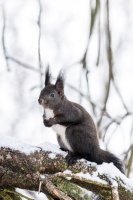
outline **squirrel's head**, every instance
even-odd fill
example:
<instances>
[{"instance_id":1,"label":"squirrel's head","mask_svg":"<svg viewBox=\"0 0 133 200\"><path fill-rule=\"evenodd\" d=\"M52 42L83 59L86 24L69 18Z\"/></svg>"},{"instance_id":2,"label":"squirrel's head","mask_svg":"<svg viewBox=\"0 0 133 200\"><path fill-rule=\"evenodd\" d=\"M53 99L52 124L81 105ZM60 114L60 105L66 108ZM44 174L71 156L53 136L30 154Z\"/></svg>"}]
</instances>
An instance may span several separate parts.
<instances>
[{"instance_id":1,"label":"squirrel's head","mask_svg":"<svg viewBox=\"0 0 133 200\"><path fill-rule=\"evenodd\" d=\"M39 104L40 104L45 108L55 109L56 107L60 106L65 96L64 95L64 75L61 70L58 76L55 84L51 84L51 73L49 71L49 66L46 70L45 75L45 86L42 90L41 92L38 100Z\"/></svg>"}]
</instances>

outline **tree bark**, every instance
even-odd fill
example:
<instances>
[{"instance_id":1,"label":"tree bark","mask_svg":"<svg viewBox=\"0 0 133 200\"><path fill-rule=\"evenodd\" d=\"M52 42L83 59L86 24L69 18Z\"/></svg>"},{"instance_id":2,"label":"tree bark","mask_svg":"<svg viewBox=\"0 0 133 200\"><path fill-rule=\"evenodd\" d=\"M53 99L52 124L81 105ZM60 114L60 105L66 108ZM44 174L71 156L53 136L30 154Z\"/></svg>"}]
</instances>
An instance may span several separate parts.
<instances>
[{"instance_id":1,"label":"tree bark","mask_svg":"<svg viewBox=\"0 0 133 200\"><path fill-rule=\"evenodd\" d=\"M110 176L111 172L105 174L100 172L97 164L89 162L85 160L80 160L73 166L67 166L65 159L65 153L63 154L61 150L55 153L51 150L45 150L45 143L44 148L36 147L34 152L26 153L6 147L1 147L0 150L0 194L7 189L11 190L17 187L23 189L38 191L39 190L46 194L49 199L63 199L67 200L76 199L81 200L85 199L89 200L90 199L89 195L86 191L91 191L96 194L108 200L115 199L126 200L124 199L133 200L133 185L130 180L118 171L118 176L113 174L113 177ZM116 198L113 193L115 186L112 185L112 180L118 183L117 190L119 194Z\"/></svg>"}]
</instances>

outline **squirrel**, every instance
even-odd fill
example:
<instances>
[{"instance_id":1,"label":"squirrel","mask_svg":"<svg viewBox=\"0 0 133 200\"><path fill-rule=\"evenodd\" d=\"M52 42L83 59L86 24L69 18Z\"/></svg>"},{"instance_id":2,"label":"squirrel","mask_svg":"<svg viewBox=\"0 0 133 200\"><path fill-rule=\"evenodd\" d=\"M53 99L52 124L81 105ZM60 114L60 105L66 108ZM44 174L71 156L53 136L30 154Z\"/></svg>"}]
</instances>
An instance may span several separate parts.
<instances>
[{"instance_id":1,"label":"squirrel","mask_svg":"<svg viewBox=\"0 0 133 200\"><path fill-rule=\"evenodd\" d=\"M65 159L68 165L72 165L76 163L77 160L83 158L89 161L94 162L98 164L102 164L104 162L108 163L112 162L122 173L124 173L124 169L121 161L113 154L107 151L100 149L99 142L95 125L92 118L88 112L80 105L76 103L72 102L68 100L64 93L64 84L65 80L64 73L60 72L55 83L56 84L51 84L51 79L52 77L48 66L45 73L45 86L42 90L39 97L38 101L40 105L42 105L44 109L43 122L46 127L52 127L57 134L57 139L61 150L68 151L68 153Z\"/></svg>"}]
</instances>

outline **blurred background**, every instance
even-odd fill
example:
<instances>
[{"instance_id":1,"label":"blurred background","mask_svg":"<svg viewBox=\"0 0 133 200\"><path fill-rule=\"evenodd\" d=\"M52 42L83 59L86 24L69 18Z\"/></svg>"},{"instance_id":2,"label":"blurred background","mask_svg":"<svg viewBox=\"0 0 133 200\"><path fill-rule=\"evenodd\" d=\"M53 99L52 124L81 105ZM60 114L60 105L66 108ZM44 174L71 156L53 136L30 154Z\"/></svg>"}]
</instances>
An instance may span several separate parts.
<instances>
[{"instance_id":1,"label":"blurred background","mask_svg":"<svg viewBox=\"0 0 133 200\"><path fill-rule=\"evenodd\" d=\"M101 147L110 151L122 159L126 167L126 175L133 179L133 76L133 0L101 0L23 0L0 0L0 98L0 134L9 135L29 144L36 145L46 141L57 144L56 135L51 129L44 127L42 120L43 109L38 104L38 98L40 91L44 86L44 73L47 66L50 66L53 76L53 83L60 69L65 68L67 76L66 79L65 93L69 100L79 103L86 108L93 118L97 127ZM39 197L34 198L39 200Z\"/></svg>"}]
</instances>

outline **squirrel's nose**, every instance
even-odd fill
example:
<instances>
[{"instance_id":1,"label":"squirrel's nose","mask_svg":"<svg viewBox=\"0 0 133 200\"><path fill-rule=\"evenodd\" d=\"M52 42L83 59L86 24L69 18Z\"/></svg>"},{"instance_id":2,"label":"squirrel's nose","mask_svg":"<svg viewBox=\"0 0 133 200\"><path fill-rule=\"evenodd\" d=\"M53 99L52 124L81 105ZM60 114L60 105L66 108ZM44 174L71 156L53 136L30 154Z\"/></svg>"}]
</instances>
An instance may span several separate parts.
<instances>
[{"instance_id":1,"label":"squirrel's nose","mask_svg":"<svg viewBox=\"0 0 133 200\"><path fill-rule=\"evenodd\" d=\"M41 98L38 99L39 104L47 104L49 102L45 99Z\"/></svg>"},{"instance_id":2,"label":"squirrel's nose","mask_svg":"<svg viewBox=\"0 0 133 200\"><path fill-rule=\"evenodd\" d=\"M39 105L40 104L42 103L42 99L40 97L38 100Z\"/></svg>"}]
</instances>

